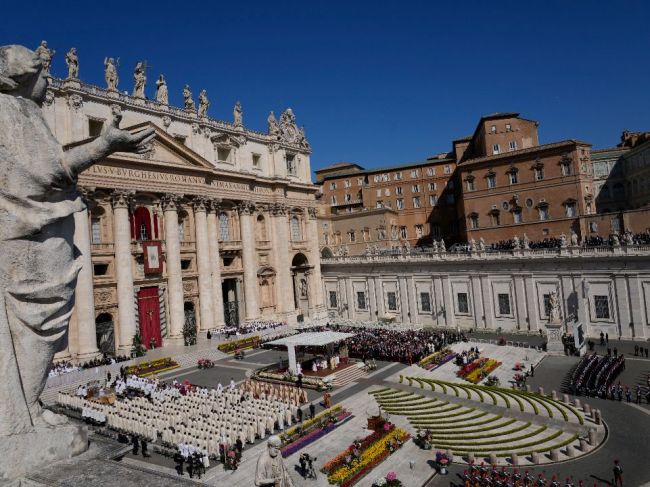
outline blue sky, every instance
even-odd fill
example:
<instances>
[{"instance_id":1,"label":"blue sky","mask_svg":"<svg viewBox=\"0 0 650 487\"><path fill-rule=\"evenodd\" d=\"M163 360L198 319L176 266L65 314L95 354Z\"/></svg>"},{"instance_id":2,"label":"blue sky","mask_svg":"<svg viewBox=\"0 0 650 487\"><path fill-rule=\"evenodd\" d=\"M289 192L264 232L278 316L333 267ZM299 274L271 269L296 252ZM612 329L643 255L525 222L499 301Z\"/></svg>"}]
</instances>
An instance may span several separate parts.
<instances>
[{"instance_id":1,"label":"blue sky","mask_svg":"<svg viewBox=\"0 0 650 487\"><path fill-rule=\"evenodd\" d=\"M481 115L499 111L516 111L540 122L541 143L573 137L590 142L597 148L615 145L623 129L650 130L650 33L647 22L648 4L642 1L506 2L410 2L337 2L244 2L142 1L128 2L3 2L0 44L19 43L35 48L43 38L57 51L53 66L54 75L65 75L64 52L73 45L79 49L81 79L103 86L103 56L120 57L120 89L132 90L132 71L136 61L145 58L151 66L147 94L153 97L157 75L162 72L167 78L172 103L180 106L182 86L189 82L195 96L206 87L211 101L210 115L231 121L234 102L241 99L246 127L265 131L268 112L292 107L313 148L312 170L344 159L370 168L416 160L450 149L452 139L472 133Z\"/></svg>"}]
</instances>

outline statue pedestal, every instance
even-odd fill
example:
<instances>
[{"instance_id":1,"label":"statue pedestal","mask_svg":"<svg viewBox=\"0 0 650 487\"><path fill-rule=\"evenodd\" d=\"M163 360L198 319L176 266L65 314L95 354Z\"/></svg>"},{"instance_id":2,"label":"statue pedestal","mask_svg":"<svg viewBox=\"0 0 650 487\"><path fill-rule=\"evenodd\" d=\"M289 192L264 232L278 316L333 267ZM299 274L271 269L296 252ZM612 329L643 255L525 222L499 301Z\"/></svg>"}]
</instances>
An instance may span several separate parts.
<instances>
[{"instance_id":1,"label":"statue pedestal","mask_svg":"<svg viewBox=\"0 0 650 487\"><path fill-rule=\"evenodd\" d=\"M0 437L0 484L4 484L4 480L13 480L31 473L37 472L39 468L80 454L88 449L88 432L85 427L72 424L66 424L55 427L40 427L29 433L14 435L6 437Z\"/></svg>"},{"instance_id":2,"label":"statue pedestal","mask_svg":"<svg viewBox=\"0 0 650 487\"><path fill-rule=\"evenodd\" d=\"M563 328L561 323L549 323L546 325L547 333L547 351L549 355L561 356L565 355L564 349L564 345L562 341Z\"/></svg>"}]
</instances>

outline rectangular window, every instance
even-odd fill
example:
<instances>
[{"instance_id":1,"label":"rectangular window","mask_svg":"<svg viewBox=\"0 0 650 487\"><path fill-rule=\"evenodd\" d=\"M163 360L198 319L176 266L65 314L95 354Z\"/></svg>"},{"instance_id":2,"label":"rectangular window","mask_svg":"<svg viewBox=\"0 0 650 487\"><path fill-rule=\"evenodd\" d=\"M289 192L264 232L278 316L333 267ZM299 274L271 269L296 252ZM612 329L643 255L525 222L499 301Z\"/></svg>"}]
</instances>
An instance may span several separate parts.
<instances>
[{"instance_id":1,"label":"rectangular window","mask_svg":"<svg viewBox=\"0 0 650 487\"><path fill-rule=\"evenodd\" d=\"M286 160L287 174L293 176L297 175L297 171L296 156L292 154L287 154L286 156Z\"/></svg>"},{"instance_id":2,"label":"rectangular window","mask_svg":"<svg viewBox=\"0 0 650 487\"><path fill-rule=\"evenodd\" d=\"M427 176L434 176L435 174L435 168L427 168Z\"/></svg>"},{"instance_id":3,"label":"rectangular window","mask_svg":"<svg viewBox=\"0 0 650 487\"><path fill-rule=\"evenodd\" d=\"M424 230L423 226L422 224L419 224L415 225L415 230L416 236L417 238L421 238L423 236Z\"/></svg>"},{"instance_id":4,"label":"rectangular window","mask_svg":"<svg viewBox=\"0 0 650 487\"><path fill-rule=\"evenodd\" d=\"M330 190L335 190L336 188L336 182L330 182Z\"/></svg>"},{"instance_id":5,"label":"rectangular window","mask_svg":"<svg viewBox=\"0 0 650 487\"><path fill-rule=\"evenodd\" d=\"M577 214L576 203L568 203L565 205L566 211L566 216L569 217L575 217Z\"/></svg>"},{"instance_id":6,"label":"rectangular window","mask_svg":"<svg viewBox=\"0 0 650 487\"><path fill-rule=\"evenodd\" d=\"M338 308L337 297L337 292L335 291L329 291L329 308L334 308L334 309Z\"/></svg>"},{"instance_id":7,"label":"rectangular window","mask_svg":"<svg viewBox=\"0 0 650 487\"><path fill-rule=\"evenodd\" d=\"M567 176L572 174L572 167L570 162L563 162L561 165L562 174L563 176Z\"/></svg>"},{"instance_id":8,"label":"rectangular window","mask_svg":"<svg viewBox=\"0 0 650 487\"><path fill-rule=\"evenodd\" d=\"M551 309L550 294L544 294L543 297L544 311L544 315L547 319L550 315Z\"/></svg>"},{"instance_id":9,"label":"rectangular window","mask_svg":"<svg viewBox=\"0 0 650 487\"><path fill-rule=\"evenodd\" d=\"M387 292L388 310L391 311L396 311L397 309L397 300L396 293L394 292Z\"/></svg>"},{"instance_id":10,"label":"rectangular window","mask_svg":"<svg viewBox=\"0 0 650 487\"><path fill-rule=\"evenodd\" d=\"M421 204L420 203L420 198L418 197L413 197L413 208L420 208Z\"/></svg>"},{"instance_id":11,"label":"rectangular window","mask_svg":"<svg viewBox=\"0 0 650 487\"><path fill-rule=\"evenodd\" d=\"M488 188L495 188L496 186L496 175L492 175L494 174L487 176L487 184Z\"/></svg>"},{"instance_id":12,"label":"rectangular window","mask_svg":"<svg viewBox=\"0 0 650 487\"><path fill-rule=\"evenodd\" d=\"M431 305L430 294L427 292L421 292L420 295L421 311L424 312L431 312Z\"/></svg>"},{"instance_id":13,"label":"rectangular window","mask_svg":"<svg viewBox=\"0 0 650 487\"><path fill-rule=\"evenodd\" d=\"M405 226L400 226L399 229L400 234L400 238L405 239L407 239L407 227Z\"/></svg>"},{"instance_id":14,"label":"rectangular window","mask_svg":"<svg viewBox=\"0 0 650 487\"><path fill-rule=\"evenodd\" d=\"M470 216L470 225L471 229L478 229L479 227L479 220L478 215L474 215Z\"/></svg>"},{"instance_id":15,"label":"rectangular window","mask_svg":"<svg viewBox=\"0 0 650 487\"><path fill-rule=\"evenodd\" d=\"M444 168L444 174L451 174L452 170L450 165L445 165Z\"/></svg>"},{"instance_id":16,"label":"rectangular window","mask_svg":"<svg viewBox=\"0 0 650 487\"><path fill-rule=\"evenodd\" d=\"M351 181L349 179L345 179L347 180L344 180L344 187L346 188L350 188L351 186Z\"/></svg>"},{"instance_id":17,"label":"rectangular window","mask_svg":"<svg viewBox=\"0 0 650 487\"><path fill-rule=\"evenodd\" d=\"M543 221L549 219L549 213L548 206L540 206L538 210L539 210L539 219Z\"/></svg>"},{"instance_id":18,"label":"rectangular window","mask_svg":"<svg viewBox=\"0 0 650 487\"><path fill-rule=\"evenodd\" d=\"M384 196L390 196L390 190L389 188L385 188L384 192Z\"/></svg>"},{"instance_id":19,"label":"rectangular window","mask_svg":"<svg viewBox=\"0 0 650 487\"><path fill-rule=\"evenodd\" d=\"M400 186L399 186L395 188L396 195L402 195L403 193L403 188Z\"/></svg>"},{"instance_id":20,"label":"rectangular window","mask_svg":"<svg viewBox=\"0 0 650 487\"><path fill-rule=\"evenodd\" d=\"M345 202L351 202L351 195L349 194L345 194Z\"/></svg>"},{"instance_id":21,"label":"rectangular window","mask_svg":"<svg viewBox=\"0 0 650 487\"><path fill-rule=\"evenodd\" d=\"M231 148L219 147L217 149L217 157L219 162L230 162Z\"/></svg>"},{"instance_id":22,"label":"rectangular window","mask_svg":"<svg viewBox=\"0 0 650 487\"><path fill-rule=\"evenodd\" d=\"M97 137L101 135L103 128L104 124L103 120L94 119L90 118L88 121L89 133L89 137Z\"/></svg>"},{"instance_id":23,"label":"rectangular window","mask_svg":"<svg viewBox=\"0 0 650 487\"><path fill-rule=\"evenodd\" d=\"M396 172L394 175L394 180L402 180L402 172L400 171L401 172Z\"/></svg>"},{"instance_id":24,"label":"rectangular window","mask_svg":"<svg viewBox=\"0 0 650 487\"><path fill-rule=\"evenodd\" d=\"M468 314L469 312L469 308L468 297L467 293L457 293L457 298L458 312L464 314Z\"/></svg>"},{"instance_id":25,"label":"rectangular window","mask_svg":"<svg viewBox=\"0 0 650 487\"><path fill-rule=\"evenodd\" d=\"M354 231L349 231L348 234L348 238L350 243L354 243L356 240L356 235Z\"/></svg>"},{"instance_id":26,"label":"rectangular window","mask_svg":"<svg viewBox=\"0 0 650 487\"><path fill-rule=\"evenodd\" d=\"M101 223L99 218L92 218L91 223L92 243L101 243Z\"/></svg>"},{"instance_id":27,"label":"rectangular window","mask_svg":"<svg viewBox=\"0 0 650 487\"><path fill-rule=\"evenodd\" d=\"M429 192L430 191L434 191L438 188L437 187L435 182L430 182L428 185Z\"/></svg>"},{"instance_id":28,"label":"rectangular window","mask_svg":"<svg viewBox=\"0 0 650 487\"><path fill-rule=\"evenodd\" d=\"M429 198L429 202L431 206L435 206L438 202L438 196L436 195L430 195Z\"/></svg>"},{"instance_id":29,"label":"rectangular window","mask_svg":"<svg viewBox=\"0 0 650 487\"><path fill-rule=\"evenodd\" d=\"M254 154L256 153L252 154L252 164L254 168L258 168L260 167L261 155L259 154Z\"/></svg>"},{"instance_id":30,"label":"rectangular window","mask_svg":"<svg viewBox=\"0 0 650 487\"><path fill-rule=\"evenodd\" d=\"M378 200L376 203L376 208L379 208L380 209L384 207L383 201L382 200Z\"/></svg>"},{"instance_id":31,"label":"rectangular window","mask_svg":"<svg viewBox=\"0 0 650 487\"><path fill-rule=\"evenodd\" d=\"M474 191L475 189L475 180L473 179L469 179L466 181L467 185L467 190L470 191Z\"/></svg>"},{"instance_id":32,"label":"rectangular window","mask_svg":"<svg viewBox=\"0 0 650 487\"><path fill-rule=\"evenodd\" d=\"M509 315L511 314L509 294L498 294L498 303L500 315Z\"/></svg>"},{"instance_id":33,"label":"rectangular window","mask_svg":"<svg viewBox=\"0 0 650 487\"><path fill-rule=\"evenodd\" d=\"M509 144L509 151L513 151L517 150L517 142L515 141L510 141Z\"/></svg>"},{"instance_id":34,"label":"rectangular window","mask_svg":"<svg viewBox=\"0 0 650 487\"><path fill-rule=\"evenodd\" d=\"M419 169L415 169L411 170L411 178L417 178L419 175Z\"/></svg>"},{"instance_id":35,"label":"rectangular window","mask_svg":"<svg viewBox=\"0 0 650 487\"><path fill-rule=\"evenodd\" d=\"M511 132L512 130L511 124L507 123L505 126L506 132Z\"/></svg>"},{"instance_id":36,"label":"rectangular window","mask_svg":"<svg viewBox=\"0 0 650 487\"><path fill-rule=\"evenodd\" d=\"M608 296L596 295L594 297L595 313L597 319L609 319L610 317L609 304L609 300Z\"/></svg>"},{"instance_id":37,"label":"rectangular window","mask_svg":"<svg viewBox=\"0 0 650 487\"><path fill-rule=\"evenodd\" d=\"M355 294L357 294L357 309L360 310L366 310L366 297L365 292L361 291L359 291Z\"/></svg>"},{"instance_id":38,"label":"rectangular window","mask_svg":"<svg viewBox=\"0 0 650 487\"><path fill-rule=\"evenodd\" d=\"M358 178L357 181L357 185L359 186L363 186L364 184L364 179L362 178Z\"/></svg>"},{"instance_id":39,"label":"rectangular window","mask_svg":"<svg viewBox=\"0 0 650 487\"><path fill-rule=\"evenodd\" d=\"M420 191L420 186L416 184L412 186L412 193L419 193Z\"/></svg>"},{"instance_id":40,"label":"rectangular window","mask_svg":"<svg viewBox=\"0 0 650 487\"><path fill-rule=\"evenodd\" d=\"M396 202L396 207L399 211L400 210L404 209L404 200L402 199L397 199Z\"/></svg>"},{"instance_id":41,"label":"rectangular window","mask_svg":"<svg viewBox=\"0 0 650 487\"><path fill-rule=\"evenodd\" d=\"M493 149L492 147L493 153L493 155L496 155L500 153L500 145L498 144L493 144Z\"/></svg>"},{"instance_id":42,"label":"rectangular window","mask_svg":"<svg viewBox=\"0 0 650 487\"><path fill-rule=\"evenodd\" d=\"M336 205L337 204L337 200L336 195L332 195L331 198L331 203L332 205Z\"/></svg>"},{"instance_id":43,"label":"rectangular window","mask_svg":"<svg viewBox=\"0 0 650 487\"><path fill-rule=\"evenodd\" d=\"M519 209L517 209L513 211L513 220L515 224L523 223L522 222L522 211Z\"/></svg>"},{"instance_id":44,"label":"rectangular window","mask_svg":"<svg viewBox=\"0 0 650 487\"><path fill-rule=\"evenodd\" d=\"M493 134L495 134L497 131L496 125L492 125L490 128L490 132Z\"/></svg>"},{"instance_id":45,"label":"rectangular window","mask_svg":"<svg viewBox=\"0 0 650 487\"><path fill-rule=\"evenodd\" d=\"M375 183L379 182L380 180L380 175L374 175L374 179L373 177Z\"/></svg>"},{"instance_id":46,"label":"rectangular window","mask_svg":"<svg viewBox=\"0 0 650 487\"><path fill-rule=\"evenodd\" d=\"M543 166L539 166L535 168L535 178L537 181L545 179L544 178L544 168Z\"/></svg>"},{"instance_id":47,"label":"rectangular window","mask_svg":"<svg viewBox=\"0 0 650 487\"><path fill-rule=\"evenodd\" d=\"M510 184L517 184L518 182L518 174L516 171L513 171L509 172L509 180Z\"/></svg>"},{"instance_id":48,"label":"rectangular window","mask_svg":"<svg viewBox=\"0 0 650 487\"><path fill-rule=\"evenodd\" d=\"M387 182L391 179L390 178L389 174L382 174L381 179L383 182Z\"/></svg>"}]
</instances>

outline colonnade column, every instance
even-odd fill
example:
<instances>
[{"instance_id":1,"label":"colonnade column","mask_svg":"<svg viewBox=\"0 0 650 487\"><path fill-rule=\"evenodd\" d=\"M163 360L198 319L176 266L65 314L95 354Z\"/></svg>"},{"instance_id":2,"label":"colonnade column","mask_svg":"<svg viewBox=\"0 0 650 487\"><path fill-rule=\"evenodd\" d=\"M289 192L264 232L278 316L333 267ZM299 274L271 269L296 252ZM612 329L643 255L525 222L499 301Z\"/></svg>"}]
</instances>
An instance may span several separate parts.
<instances>
[{"instance_id":1,"label":"colonnade column","mask_svg":"<svg viewBox=\"0 0 650 487\"><path fill-rule=\"evenodd\" d=\"M82 359L91 358L99 354L97 345L93 283L93 271L91 254L89 217L88 210L74 213L75 228L74 237L74 243L81 253L82 267L78 275L75 293L75 310L78 322L78 358Z\"/></svg>"},{"instance_id":2,"label":"colonnade column","mask_svg":"<svg viewBox=\"0 0 650 487\"><path fill-rule=\"evenodd\" d=\"M161 199L161 206L163 211L165 227L166 259L166 267L168 286L169 314L168 312L170 325L169 336L172 339L183 338L184 316L182 274L180 256L180 244L179 235L178 212L181 196L174 194L165 194Z\"/></svg>"},{"instance_id":3,"label":"colonnade column","mask_svg":"<svg viewBox=\"0 0 650 487\"><path fill-rule=\"evenodd\" d=\"M194 197L193 202L197 257L198 277L200 317L201 330L209 330L214 328L214 314L212 272L209 243L209 233L207 219L207 213L210 202L206 197Z\"/></svg>"},{"instance_id":4,"label":"colonnade column","mask_svg":"<svg viewBox=\"0 0 650 487\"><path fill-rule=\"evenodd\" d=\"M318 241L318 225L316 215L316 208L310 207L308 211L309 218L308 223L308 240L310 245L311 255L311 259L310 264L313 265L312 282L312 307L316 309L322 309L324 304L323 295L323 286L320 265L320 247Z\"/></svg>"},{"instance_id":5,"label":"colonnade column","mask_svg":"<svg viewBox=\"0 0 650 487\"><path fill-rule=\"evenodd\" d=\"M241 237L242 247L242 262L244 273L245 316L246 320L257 319L260 314L258 300L257 261L256 257L253 215L255 208L254 203L245 201L240 203L237 208L240 216Z\"/></svg>"},{"instance_id":6,"label":"colonnade column","mask_svg":"<svg viewBox=\"0 0 650 487\"><path fill-rule=\"evenodd\" d=\"M295 311L295 305L289 257L289 231L287 217L287 207L283 204L276 203L270 206L272 216L272 226L274 234L273 239L273 247L275 251L276 258L277 294L278 308L279 312L285 314Z\"/></svg>"},{"instance_id":7,"label":"colonnade column","mask_svg":"<svg viewBox=\"0 0 650 487\"><path fill-rule=\"evenodd\" d=\"M131 231L129 219L129 209L134 192L126 190L115 190L111 196L113 211L115 262L115 269L117 284L118 318L119 323L118 352L130 354L133 338L136 332L132 259L131 244Z\"/></svg>"},{"instance_id":8,"label":"colonnade column","mask_svg":"<svg viewBox=\"0 0 650 487\"><path fill-rule=\"evenodd\" d=\"M221 200L212 200L207 215L208 239L211 276L213 313L214 327L219 328L225 326L224 311L221 277L221 260L218 241L219 239L219 232L217 216L220 208Z\"/></svg>"}]
</instances>

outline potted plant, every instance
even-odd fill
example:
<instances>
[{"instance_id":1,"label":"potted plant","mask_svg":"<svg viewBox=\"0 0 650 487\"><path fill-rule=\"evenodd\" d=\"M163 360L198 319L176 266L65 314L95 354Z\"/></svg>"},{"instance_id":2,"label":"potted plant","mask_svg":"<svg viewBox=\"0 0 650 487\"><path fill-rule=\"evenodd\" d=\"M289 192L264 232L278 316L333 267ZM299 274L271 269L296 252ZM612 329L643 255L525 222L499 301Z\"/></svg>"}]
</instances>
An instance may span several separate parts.
<instances>
[{"instance_id":1,"label":"potted plant","mask_svg":"<svg viewBox=\"0 0 650 487\"><path fill-rule=\"evenodd\" d=\"M448 471L447 472L447 467L449 463L449 459L446 453L439 451L437 452L436 453L436 463L438 467L438 470L441 475L447 475Z\"/></svg>"}]
</instances>

